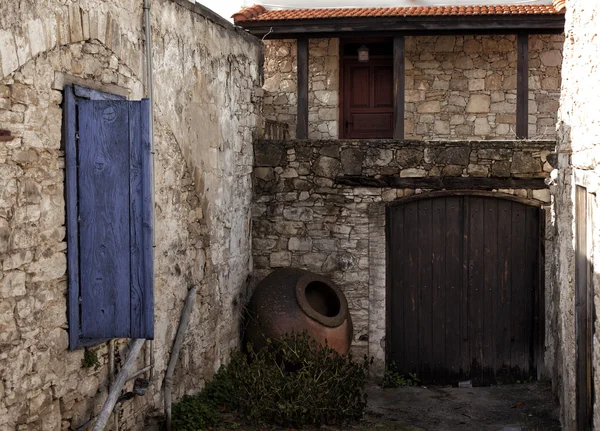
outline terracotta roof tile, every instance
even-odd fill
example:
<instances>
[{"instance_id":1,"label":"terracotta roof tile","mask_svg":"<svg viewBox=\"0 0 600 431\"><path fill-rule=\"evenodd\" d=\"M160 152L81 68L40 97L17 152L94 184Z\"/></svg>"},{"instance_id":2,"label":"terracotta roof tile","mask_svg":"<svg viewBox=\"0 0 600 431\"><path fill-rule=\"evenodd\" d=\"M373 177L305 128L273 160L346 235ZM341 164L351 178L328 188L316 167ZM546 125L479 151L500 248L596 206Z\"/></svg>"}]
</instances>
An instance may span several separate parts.
<instances>
[{"instance_id":1,"label":"terracotta roof tile","mask_svg":"<svg viewBox=\"0 0 600 431\"><path fill-rule=\"evenodd\" d=\"M402 17L435 16L459 16L482 15L535 15L564 13L564 0L553 0L555 5L496 5L480 6L476 5L470 6L430 6L408 7L366 8L331 8L309 9L277 10L267 10L263 6L257 5L244 9L232 16L236 24L248 21L269 21L315 19L347 18L358 17Z\"/></svg>"}]
</instances>

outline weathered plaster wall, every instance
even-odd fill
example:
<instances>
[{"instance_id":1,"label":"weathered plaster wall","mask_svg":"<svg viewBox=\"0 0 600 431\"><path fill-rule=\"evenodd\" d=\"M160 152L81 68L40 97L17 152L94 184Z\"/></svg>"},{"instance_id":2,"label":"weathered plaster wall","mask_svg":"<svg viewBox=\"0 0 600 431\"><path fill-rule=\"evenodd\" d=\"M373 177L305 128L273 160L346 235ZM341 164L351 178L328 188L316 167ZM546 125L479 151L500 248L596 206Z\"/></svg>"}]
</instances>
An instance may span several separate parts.
<instances>
[{"instance_id":1,"label":"weathered plaster wall","mask_svg":"<svg viewBox=\"0 0 600 431\"><path fill-rule=\"evenodd\" d=\"M253 249L256 279L261 279L276 267L300 267L331 277L347 295L354 325L353 349L358 355L367 354L375 358L373 372L380 375L384 370L386 261L385 207L388 203L402 197L429 192L423 189L400 189L353 187L339 185L334 182L338 175L397 175L404 177L462 176L467 177L545 177L549 168L545 158L553 147L553 142L455 142L451 143L408 141L378 141L376 146L367 141L330 140L326 141L260 141L255 146L253 225ZM550 206L549 190L510 190L495 191L534 199Z\"/></svg>"},{"instance_id":2,"label":"weathered plaster wall","mask_svg":"<svg viewBox=\"0 0 600 431\"><path fill-rule=\"evenodd\" d=\"M444 139L513 139L516 135L516 35L497 36L427 36L406 38L406 98L405 131L407 139L437 138ZM533 139L554 139L560 87L560 74L562 35L531 35L529 41L529 136ZM309 52L309 139L329 139L338 137L339 123L339 41L335 39L315 39L310 41ZM297 89L296 46L294 40L267 40L265 44L265 118L288 124L295 134Z\"/></svg>"},{"instance_id":3,"label":"weathered plaster wall","mask_svg":"<svg viewBox=\"0 0 600 431\"><path fill-rule=\"evenodd\" d=\"M559 177L553 191L556 201L557 235L555 266L556 272L554 299L556 306L557 347L556 352L555 389L561 402L561 421L564 429L575 429L576 410L575 379L576 348L575 297L574 209L575 185L587 187L590 210L588 221L593 227L590 237L589 253L593 270L592 277L593 288L597 290L600 285L600 210L597 192L600 186L600 116L597 109L600 92L597 83L600 78L598 67L600 6L597 2L572 1L567 1L563 71L559 116L558 140L557 144ZM599 345L600 322L596 319L593 343L593 370L595 394L594 423L596 427L600 424L600 408L598 404L600 393L600 354ZM600 301L597 294L594 296L596 316L600 310Z\"/></svg>"},{"instance_id":4,"label":"weathered plaster wall","mask_svg":"<svg viewBox=\"0 0 600 431\"><path fill-rule=\"evenodd\" d=\"M62 73L80 78L107 91L117 90L136 100L144 96L144 73L142 1L89 1L73 2L34 2L24 8L16 2L0 3L0 128L7 129L17 138L0 144L0 377L0 430L53 430L79 427L98 411L106 397L108 375L106 342L95 348L101 367L82 369L83 350L67 352L68 342L64 181L64 154L61 146L62 98ZM123 404L119 415L122 429L145 429L144 416L161 409L163 377L187 288L196 283L199 293L175 376L174 397L199 389L238 344L238 319L251 266L250 239L250 211L253 136L256 132L260 105L253 92L259 84L260 42L228 25L209 20L200 8L185 1L161 0L152 2L155 80L155 183L156 187L155 226L155 307L154 376L148 394ZM122 362L128 350L123 339L116 344Z\"/></svg>"}]
</instances>

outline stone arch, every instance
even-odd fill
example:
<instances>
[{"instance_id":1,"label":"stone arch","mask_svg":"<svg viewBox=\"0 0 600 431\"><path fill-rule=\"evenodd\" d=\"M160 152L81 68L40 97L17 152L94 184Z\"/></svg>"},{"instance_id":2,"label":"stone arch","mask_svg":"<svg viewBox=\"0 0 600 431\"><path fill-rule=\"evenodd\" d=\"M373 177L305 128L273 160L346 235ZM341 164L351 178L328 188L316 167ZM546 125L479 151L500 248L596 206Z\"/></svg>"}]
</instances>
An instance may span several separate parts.
<instances>
[{"instance_id":1,"label":"stone arch","mask_svg":"<svg viewBox=\"0 0 600 431\"><path fill-rule=\"evenodd\" d=\"M141 40L132 41L130 37L131 33L126 32L112 15L98 10L84 10L77 4L72 4L67 8L63 8L54 15L44 18L37 18L26 21L8 30L0 31L0 80L10 76L42 53L51 51L58 47L76 43L96 40L116 55L132 72L139 80L143 75L143 46Z\"/></svg>"}]
</instances>

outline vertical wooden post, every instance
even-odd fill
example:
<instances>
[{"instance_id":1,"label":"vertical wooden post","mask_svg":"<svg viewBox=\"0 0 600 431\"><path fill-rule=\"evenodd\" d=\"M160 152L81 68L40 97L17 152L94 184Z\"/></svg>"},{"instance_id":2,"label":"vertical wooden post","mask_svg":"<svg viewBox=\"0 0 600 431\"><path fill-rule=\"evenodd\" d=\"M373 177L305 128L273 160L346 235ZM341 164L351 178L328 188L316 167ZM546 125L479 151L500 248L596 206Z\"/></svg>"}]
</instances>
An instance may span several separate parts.
<instances>
[{"instance_id":1,"label":"vertical wooden post","mask_svg":"<svg viewBox=\"0 0 600 431\"><path fill-rule=\"evenodd\" d=\"M308 39L307 37L297 38L297 62L298 86L297 109L297 124L296 139L308 139L308 89L309 85L308 80L308 64L309 58Z\"/></svg>"},{"instance_id":2,"label":"vertical wooden post","mask_svg":"<svg viewBox=\"0 0 600 431\"><path fill-rule=\"evenodd\" d=\"M528 95L529 91L528 84L528 33L519 33L517 37L517 96L516 119L516 134L518 139L528 139Z\"/></svg>"},{"instance_id":3,"label":"vertical wooden post","mask_svg":"<svg viewBox=\"0 0 600 431\"><path fill-rule=\"evenodd\" d=\"M405 95L405 43L404 36L394 36L393 53L393 68L394 90L394 130L393 137L397 140L404 140Z\"/></svg>"}]
</instances>

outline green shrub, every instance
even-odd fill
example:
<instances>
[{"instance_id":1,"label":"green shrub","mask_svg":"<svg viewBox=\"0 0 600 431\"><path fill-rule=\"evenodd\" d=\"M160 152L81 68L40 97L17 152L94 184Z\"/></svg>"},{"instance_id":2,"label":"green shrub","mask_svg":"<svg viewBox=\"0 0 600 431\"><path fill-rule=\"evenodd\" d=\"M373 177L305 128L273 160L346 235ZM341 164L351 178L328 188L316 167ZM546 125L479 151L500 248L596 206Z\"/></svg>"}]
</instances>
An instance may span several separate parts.
<instances>
[{"instance_id":1,"label":"green shrub","mask_svg":"<svg viewBox=\"0 0 600 431\"><path fill-rule=\"evenodd\" d=\"M177 431L199 431L217 425L221 420L220 412L228 409L228 406L232 405L233 401L234 386L226 367L221 367L212 380L208 382L202 392L193 396L186 396L179 402L173 405L172 412L173 429Z\"/></svg>"},{"instance_id":2,"label":"green shrub","mask_svg":"<svg viewBox=\"0 0 600 431\"><path fill-rule=\"evenodd\" d=\"M241 419L254 424L262 423L295 427L306 425L337 424L361 418L366 406L365 389L370 362L366 357L360 362L354 362L351 355L343 356L327 346L321 347L305 333L284 335L279 341L270 341L267 347L256 353L249 346L249 354L234 351L229 365L221 368L214 378L201 393L193 397L187 397L173 407L173 424L176 431L196 431L215 425L218 421L220 411L236 412Z\"/></svg>"},{"instance_id":3,"label":"green shrub","mask_svg":"<svg viewBox=\"0 0 600 431\"><path fill-rule=\"evenodd\" d=\"M336 424L361 418L366 406L365 388L370 361L365 357L361 363L355 363L351 355L343 356L327 346L321 347L305 333L286 335L279 340L270 343L268 347L256 353L250 349L250 361L243 355L235 355L228 368L236 387L236 406L240 415L248 421L254 423L265 423L297 427L305 425Z\"/></svg>"},{"instance_id":4,"label":"green shrub","mask_svg":"<svg viewBox=\"0 0 600 431\"><path fill-rule=\"evenodd\" d=\"M408 373L408 376L406 377L398 371L397 365L393 360L389 368L384 375L382 383L382 387L387 388L395 388L407 386L417 386L420 382L420 380L415 373Z\"/></svg>"},{"instance_id":5,"label":"green shrub","mask_svg":"<svg viewBox=\"0 0 600 431\"><path fill-rule=\"evenodd\" d=\"M215 407L202 396L201 394L194 396L186 396L179 402L173 405L172 412L172 421L173 429L179 431L201 431L207 427L215 426L220 420L220 416Z\"/></svg>"}]
</instances>

